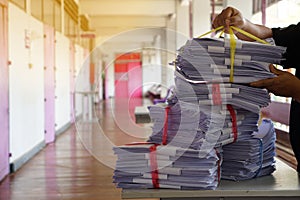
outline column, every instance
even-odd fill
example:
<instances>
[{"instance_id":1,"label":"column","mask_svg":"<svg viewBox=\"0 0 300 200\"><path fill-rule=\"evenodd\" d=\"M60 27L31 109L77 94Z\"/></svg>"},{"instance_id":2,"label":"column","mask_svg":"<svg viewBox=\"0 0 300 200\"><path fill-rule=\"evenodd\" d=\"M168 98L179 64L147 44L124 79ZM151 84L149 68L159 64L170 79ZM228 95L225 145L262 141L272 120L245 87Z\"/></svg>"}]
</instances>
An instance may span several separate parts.
<instances>
[{"instance_id":1,"label":"column","mask_svg":"<svg viewBox=\"0 0 300 200\"><path fill-rule=\"evenodd\" d=\"M166 20L167 28L165 34L165 47L164 54L162 54L166 57L163 59L162 76L162 84L165 85L173 85L174 83L174 71L170 65L168 64L175 60L176 56L176 14L174 13L168 16Z\"/></svg>"},{"instance_id":2,"label":"column","mask_svg":"<svg viewBox=\"0 0 300 200\"><path fill-rule=\"evenodd\" d=\"M189 5L190 1L188 0L177 0L176 3L176 45L177 49L178 49L186 43L187 39L189 39L190 33L189 12Z\"/></svg>"},{"instance_id":3,"label":"column","mask_svg":"<svg viewBox=\"0 0 300 200\"><path fill-rule=\"evenodd\" d=\"M193 37L197 37L204 33L209 32L207 31L211 30L211 21L210 17L212 8L211 5L211 0L200 0L202 1L197 0L193 0L193 11L192 9L193 15L193 21L192 19L193 25Z\"/></svg>"}]
</instances>

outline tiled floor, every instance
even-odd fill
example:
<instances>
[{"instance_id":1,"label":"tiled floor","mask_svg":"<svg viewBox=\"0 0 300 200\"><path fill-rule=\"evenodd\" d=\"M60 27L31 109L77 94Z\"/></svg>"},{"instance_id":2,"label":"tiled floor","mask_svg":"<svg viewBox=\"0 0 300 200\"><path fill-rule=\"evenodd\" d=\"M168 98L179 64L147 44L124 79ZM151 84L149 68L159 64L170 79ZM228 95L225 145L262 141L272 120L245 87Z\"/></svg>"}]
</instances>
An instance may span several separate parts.
<instances>
[{"instance_id":1,"label":"tiled floor","mask_svg":"<svg viewBox=\"0 0 300 200\"><path fill-rule=\"evenodd\" d=\"M47 145L38 155L33 158L18 171L8 176L0 185L0 200L37 200L75 199L88 200L96 199L103 200L116 200L121 199L121 190L116 188L112 182L113 168L115 160L112 150L113 145L119 145L131 142L144 141L147 136L151 131L148 126L134 124L133 110L136 105L141 105L142 101L140 99L128 101L124 99L116 102L112 100L100 103L95 108L95 120L92 122L78 122L70 127L67 131L58 137L55 143Z\"/></svg>"}]
</instances>

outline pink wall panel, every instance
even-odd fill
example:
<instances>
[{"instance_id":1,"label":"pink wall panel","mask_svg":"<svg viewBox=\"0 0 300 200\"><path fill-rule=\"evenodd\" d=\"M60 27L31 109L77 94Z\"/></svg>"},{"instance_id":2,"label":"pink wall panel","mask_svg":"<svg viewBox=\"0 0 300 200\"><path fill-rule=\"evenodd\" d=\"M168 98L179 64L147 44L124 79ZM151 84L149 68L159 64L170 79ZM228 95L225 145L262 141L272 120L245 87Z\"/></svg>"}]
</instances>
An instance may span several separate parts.
<instances>
[{"instance_id":1,"label":"pink wall panel","mask_svg":"<svg viewBox=\"0 0 300 200\"><path fill-rule=\"evenodd\" d=\"M7 45L8 37L8 24L7 1L2 0L0 3L0 61L0 92L1 90L0 97L0 154L0 182L9 172L9 118L8 109L9 103L8 99L9 95L8 90L8 81L9 83L8 76L9 78L8 69L8 43Z\"/></svg>"},{"instance_id":2,"label":"pink wall panel","mask_svg":"<svg viewBox=\"0 0 300 200\"><path fill-rule=\"evenodd\" d=\"M44 76L44 87L45 115L45 141L46 143L50 143L54 141L55 139L55 69L54 71L55 48L54 44L55 40L55 34L54 30L51 26L47 25L44 25L44 57L45 61Z\"/></svg>"},{"instance_id":3,"label":"pink wall panel","mask_svg":"<svg viewBox=\"0 0 300 200\"><path fill-rule=\"evenodd\" d=\"M71 123L74 123L76 118L75 107L75 47L73 43L71 41L70 44L70 94L70 102L71 110L70 108L71 114L70 112L71 118Z\"/></svg>"}]
</instances>

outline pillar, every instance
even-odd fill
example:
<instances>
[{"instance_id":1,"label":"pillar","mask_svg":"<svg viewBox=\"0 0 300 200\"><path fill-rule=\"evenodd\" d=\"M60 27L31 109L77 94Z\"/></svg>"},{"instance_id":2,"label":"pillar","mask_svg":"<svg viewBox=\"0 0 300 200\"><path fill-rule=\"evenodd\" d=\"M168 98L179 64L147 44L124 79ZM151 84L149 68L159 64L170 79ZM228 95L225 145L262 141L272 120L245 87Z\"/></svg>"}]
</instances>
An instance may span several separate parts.
<instances>
[{"instance_id":1,"label":"pillar","mask_svg":"<svg viewBox=\"0 0 300 200\"><path fill-rule=\"evenodd\" d=\"M197 37L207 32L211 29L211 21L210 17L212 8L211 7L211 0L200 0L202 1L197 0L193 0L193 7L192 11L193 13L193 18L192 23L193 21L193 37Z\"/></svg>"},{"instance_id":2,"label":"pillar","mask_svg":"<svg viewBox=\"0 0 300 200\"><path fill-rule=\"evenodd\" d=\"M190 31L189 14L189 0L177 0L176 3L176 45L177 49L178 49L185 44L190 35Z\"/></svg>"},{"instance_id":3,"label":"pillar","mask_svg":"<svg viewBox=\"0 0 300 200\"><path fill-rule=\"evenodd\" d=\"M168 64L175 60L176 56L176 14L174 13L170 15L169 15L166 20L166 24L167 28L165 32L165 48L163 54L165 58L161 59L163 60L162 73L162 85L164 85L169 86L174 84L174 69Z\"/></svg>"}]
</instances>

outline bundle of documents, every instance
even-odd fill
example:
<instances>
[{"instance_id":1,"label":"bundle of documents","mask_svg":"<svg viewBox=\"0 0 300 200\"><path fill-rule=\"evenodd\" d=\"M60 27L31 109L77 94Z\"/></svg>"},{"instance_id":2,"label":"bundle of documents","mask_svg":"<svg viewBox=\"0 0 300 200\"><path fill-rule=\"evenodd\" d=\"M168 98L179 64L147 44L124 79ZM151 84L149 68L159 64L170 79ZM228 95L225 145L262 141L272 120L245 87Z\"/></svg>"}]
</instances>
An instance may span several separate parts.
<instances>
[{"instance_id":1,"label":"bundle of documents","mask_svg":"<svg viewBox=\"0 0 300 200\"><path fill-rule=\"evenodd\" d=\"M221 105L230 104L247 110L255 113L259 113L261 108L267 106L270 102L270 98L269 94L266 89L256 88L241 84L225 83L215 83L211 84L209 83L205 84L201 83L195 83L189 82L186 78L178 74L175 74L176 94L177 98L181 101L183 101L203 105Z\"/></svg>"},{"instance_id":2,"label":"bundle of documents","mask_svg":"<svg viewBox=\"0 0 300 200\"><path fill-rule=\"evenodd\" d=\"M223 153L222 174L222 179L239 180L244 180L253 178L261 176L269 175L275 171L275 162L274 158L275 154L275 141L276 137L274 128L272 123L270 120L264 119L259 127L258 131L252 134L251 138L239 138L237 142L223 146Z\"/></svg>"},{"instance_id":3,"label":"bundle of documents","mask_svg":"<svg viewBox=\"0 0 300 200\"><path fill-rule=\"evenodd\" d=\"M230 73L232 72L234 77L233 82L236 83L247 83L263 79L274 77L274 74L269 71L269 63L278 64L282 62L286 48L284 47L268 45L252 42L236 40L236 45L234 59L231 61L230 53L230 44L229 39L195 38L190 40L179 50L179 54L175 62L176 68L179 73L190 80L204 82L229 82ZM231 72L231 62L235 65Z\"/></svg>"},{"instance_id":4,"label":"bundle of documents","mask_svg":"<svg viewBox=\"0 0 300 200\"><path fill-rule=\"evenodd\" d=\"M149 112L153 123L152 134L149 138L147 143L115 147L114 151L118 158L114 175L114 181L120 188L162 188L185 189L213 189L217 187L219 178L234 180L242 180L270 174L274 171L275 139L274 129L271 121L263 120L261 126L257 125L261 108L269 104L270 98L267 90L249 87L248 83L262 79L274 77L274 74L269 71L269 63L279 64L286 49L282 47L258 44L259 43L236 41L234 61L231 60L230 43L228 39L205 39L191 39L180 49L176 61L172 64L176 65L175 78L175 90L172 96L164 103L149 106Z\"/></svg>"},{"instance_id":5,"label":"bundle of documents","mask_svg":"<svg viewBox=\"0 0 300 200\"><path fill-rule=\"evenodd\" d=\"M161 144L168 144L174 146L205 151L210 151L210 148L222 146L226 144L231 143L241 137L250 137L253 131L258 131L257 123L259 116L257 113L250 112L244 109L236 107L224 105L214 106L195 105L195 104L182 101L179 101L172 105L160 104L154 105L149 107L149 112L153 123L152 134L148 141ZM203 146L203 144L209 145L205 148Z\"/></svg>"},{"instance_id":6,"label":"bundle of documents","mask_svg":"<svg viewBox=\"0 0 300 200\"><path fill-rule=\"evenodd\" d=\"M137 144L114 147L114 151L118 158L113 178L117 186L121 188L161 188L184 189L215 189L218 185L220 177L220 167L221 161L218 154L218 150L214 149L204 158L198 158L198 151L189 149L184 149L177 147L173 147L169 145L164 146L152 144L148 144Z\"/></svg>"}]
</instances>

